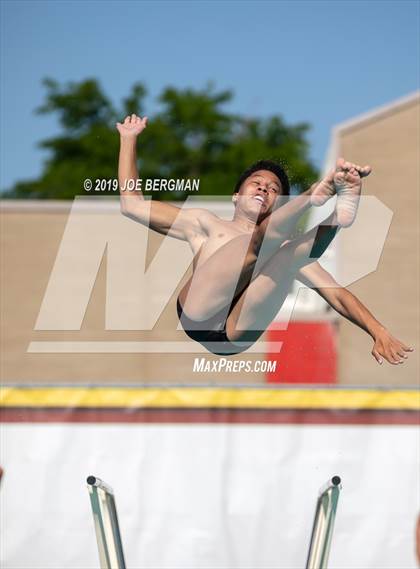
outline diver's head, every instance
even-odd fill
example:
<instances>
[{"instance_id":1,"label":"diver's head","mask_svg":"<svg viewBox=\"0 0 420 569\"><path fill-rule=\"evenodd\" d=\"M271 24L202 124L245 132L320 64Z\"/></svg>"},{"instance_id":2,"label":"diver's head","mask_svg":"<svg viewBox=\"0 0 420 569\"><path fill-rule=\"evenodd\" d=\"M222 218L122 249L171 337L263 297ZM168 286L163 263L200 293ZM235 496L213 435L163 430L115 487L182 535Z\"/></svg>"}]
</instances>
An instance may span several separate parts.
<instances>
[{"instance_id":1,"label":"diver's head","mask_svg":"<svg viewBox=\"0 0 420 569\"><path fill-rule=\"evenodd\" d=\"M288 196L290 193L290 185L288 177L282 166L275 162L270 160L260 160L249 167L240 176L236 185L232 199L236 208L239 204L242 209L252 209L259 208L258 218L265 217L273 212L277 205L281 205L283 202L277 198L280 196Z\"/></svg>"}]
</instances>

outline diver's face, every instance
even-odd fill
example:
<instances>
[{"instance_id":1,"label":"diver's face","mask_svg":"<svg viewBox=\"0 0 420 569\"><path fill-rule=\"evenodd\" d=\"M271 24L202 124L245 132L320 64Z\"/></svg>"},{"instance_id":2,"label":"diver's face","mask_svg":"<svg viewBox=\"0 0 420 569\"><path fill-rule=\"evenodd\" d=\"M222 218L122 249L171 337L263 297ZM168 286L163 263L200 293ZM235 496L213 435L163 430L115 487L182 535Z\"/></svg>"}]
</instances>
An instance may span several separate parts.
<instances>
[{"instance_id":1,"label":"diver's face","mask_svg":"<svg viewBox=\"0 0 420 569\"><path fill-rule=\"evenodd\" d=\"M241 209L259 210L258 217L269 215L274 209L278 196L282 194L282 190L280 181L276 175L272 172L267 170L260 170L255 172L244 181L240 188L238 193L234 194L236 205L240 203Z\"/></svg>"}]
</instances>

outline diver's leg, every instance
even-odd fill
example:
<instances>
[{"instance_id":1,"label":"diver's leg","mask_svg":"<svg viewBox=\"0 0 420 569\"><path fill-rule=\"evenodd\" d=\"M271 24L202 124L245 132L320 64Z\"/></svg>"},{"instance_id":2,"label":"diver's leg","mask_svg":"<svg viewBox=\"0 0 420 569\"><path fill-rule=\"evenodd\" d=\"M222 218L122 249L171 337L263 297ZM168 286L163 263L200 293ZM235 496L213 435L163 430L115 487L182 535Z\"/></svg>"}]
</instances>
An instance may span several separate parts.
<instances>
[{"instance_id":1,"label":"diver's leg","mask_svg":"<svg viewBox=\"0 0 420 569\"><path fill-rule=\"evenodd\" d=\"M254 237L250 235L242 235L227 243L219 249L202 264L198 263L192 276L180 292L179 300L184 312L190 319L198 322L206 320L224 308L228 310L233 299L238 292L244 289L251 279L257 258L255 251Z\"/></svg>"},{"instance_id":2,"label":"diver's leg","mask_svg":"<svg viewBox=\"0 0 420 569\"><path fill-rule=\"evenodd\" d=\"M185 314L189 318L197 322L207 320L220 311L225 309L227 318L232 300L248 286L252 278L257 261L263 267L265 263L273 254L273 247L277 241L273 240L266 252L261 255L262 259L258 259L253 235L244 235L236 238L224 245L202 264L197 266L192 277L183 288L179 296L179 300ZM288 243L281 248L281 256L286 258L286 252L289 252L288 260L289 266L288 270L295 272L305 265L322 255L337 231L335 214L332 214L324 223L298 238ZM275 257L278 250L278 245L275 249Z\"/></svg>"},{"instance_id":3,"label":"diver's leg","mask_svg":"<svg viewBox=\"0 0 420 569\"><path fill-rule=\"evenodd\" d=\"M227 318L226 327L227 336L232 342L239 341L248 341L253 342L263 333L279 311L285 300L298 270L321 256L333 239L338 230L336 215L334 212L324 221L323 225L316 227L298 238L285 244L264 264L257 275L243 292Z\"/></svg>"},{"instance_id":4,"label":"diver's leg","mask_svg":"<svg viewBox=\"0 0 420 569\"><path fill-rule=\"evenodd\" d=\"M333 178L334 187L332 187L329 179L317 186L312 193L311 200L314 205L321 205L336 192L337 196L336 211L322 224L302 236L287 243L266 262L241 296L228 317L226 328L228 337L233 341L256 340L268 326L282 306L295 276L298 270L321 256L332 240L341 226L346 227L352 224L356 215L361 189L361 178L369 175L371 171L370 166L361 167L339 158Z\"/></svg>"}]
</instances>

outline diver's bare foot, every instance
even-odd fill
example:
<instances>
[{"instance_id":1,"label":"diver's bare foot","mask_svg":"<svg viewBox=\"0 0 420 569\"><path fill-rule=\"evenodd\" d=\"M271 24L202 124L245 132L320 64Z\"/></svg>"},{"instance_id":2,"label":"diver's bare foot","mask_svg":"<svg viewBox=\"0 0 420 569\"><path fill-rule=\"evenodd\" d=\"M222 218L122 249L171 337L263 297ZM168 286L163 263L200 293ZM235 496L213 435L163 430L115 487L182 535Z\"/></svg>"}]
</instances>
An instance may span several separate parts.
<instances>
[{"instance_id":1,"label":"diver's bare foot","mask_svg":"<svg viewBox=\"0 0 420 569\"><path fill-rule=\"evenodd\" d=\"M314 187L311 194L311 204L315 206L320 206L336 194L338 194L337 209L338 223L344 227L350 226L354 219L356 214L361 187L361 178L367 176L371 171L370 166L362 167L356 164L345 161L343 158L339 158L336 163L336 169L330 172L318 183Z\"/></svg>"},{"instance_id":2,"label":"diver's bare foot","mask_svg":"<svg viewBox=\"0 0 420 569\"><path fill-rule=\"evenodd\" d=\"M336 208L338 224L343 227L349 227L354 221L357 212L360 196L362 183L361 178L369 175L372 167L368 166L363 167L346 161L342 158L337 160L336 171L334 175L334 185L337 195L337 203Z\"/></svg>"},{"instance_id":3,"label":"diver's bare foot","mask_svg":"<svg viewBox=\"0 0 420 569\"><path fill-rule=\"evenodd\" d=\"M317 206L322 206L329 199L335 195L336 191L334 185L334 180L335 170L332 170L320 181L316 183L311 187L312 191L310 199L312 205Z\"/></svg>"}]
</instances>

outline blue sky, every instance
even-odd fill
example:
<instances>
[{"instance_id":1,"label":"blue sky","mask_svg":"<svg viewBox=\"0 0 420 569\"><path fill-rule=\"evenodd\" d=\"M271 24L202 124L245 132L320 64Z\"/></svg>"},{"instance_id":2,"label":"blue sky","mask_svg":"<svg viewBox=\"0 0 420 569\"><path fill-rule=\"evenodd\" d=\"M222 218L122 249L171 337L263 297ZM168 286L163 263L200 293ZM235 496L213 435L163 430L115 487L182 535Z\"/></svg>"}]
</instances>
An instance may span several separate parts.
<instances>
[{"instance_id":1,"label":"blue sky","mask_svg":"<svg viewBox=\"0 0 420 569\"><path fill-rule=\"evenodd\" d=\"M61 82L79 81L89 77L97 78L108 96L118 105L135 81L144 81L149 91L147 114L152 115L157 108L155 99L165 86L202 88L211 79L218 89L232 89L236 95L227 109L249 116L267 116L280 113L289 124L305 121L311 123L311 158L318 167L322 165L332 125L416 91L419 87L419 5L418 1L339 1L275 1L271 2L177 1L148 2L126 1L3 1L1 5L1 169L0 188L5 189L16 181L39 176L46 153L37 148L37 142L60 133L56 116L34 114L34 109L44 101L45 93L41 78L48 76Z\"/></svg>"}]
</instances>

